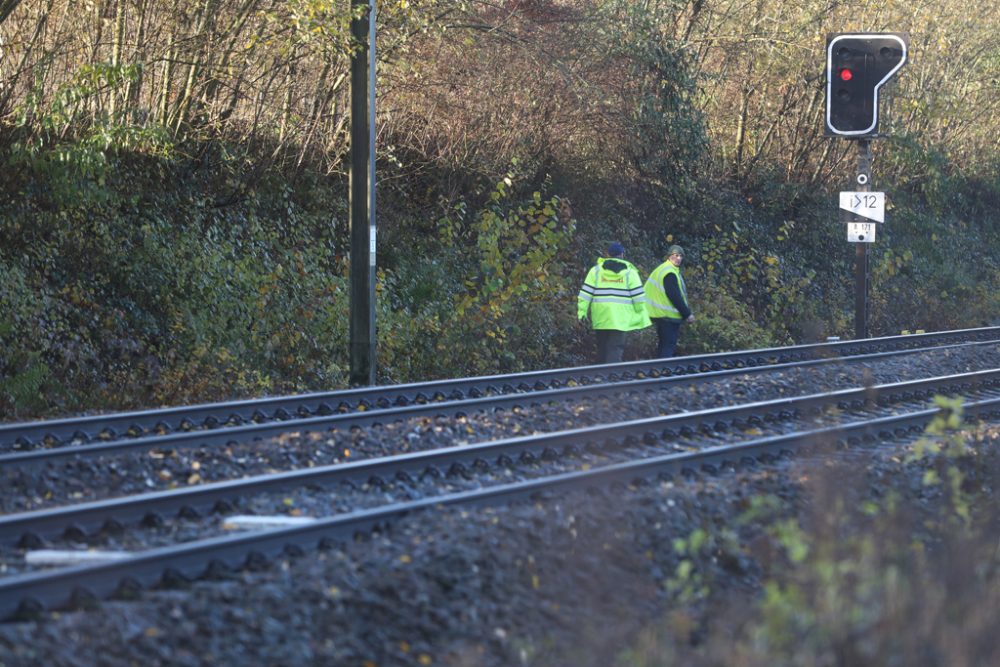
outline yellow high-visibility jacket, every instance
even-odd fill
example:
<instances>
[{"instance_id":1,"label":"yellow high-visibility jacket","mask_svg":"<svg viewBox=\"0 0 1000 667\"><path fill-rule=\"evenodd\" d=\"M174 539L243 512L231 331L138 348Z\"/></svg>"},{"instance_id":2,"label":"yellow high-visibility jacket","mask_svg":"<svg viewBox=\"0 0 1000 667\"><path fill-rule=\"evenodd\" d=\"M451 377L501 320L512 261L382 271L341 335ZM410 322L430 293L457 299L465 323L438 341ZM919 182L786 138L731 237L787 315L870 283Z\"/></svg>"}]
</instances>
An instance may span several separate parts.
<instances>
[{"instance_id":1,"label":"yellow high-visibility jacket","mask_svg":"<svg viewBox=\"0 0 1000 667\"><path fill-rule=\"evenodd\" d=\"M680 269L668 260L659 265L648 278L645 284L646 305L651 318L665 318L673 320L683 320L682 310L689 313L690 309L687 301L686 288ZM683 309L671 301L664 289L664 279L669 274L675 274L680 291L680 295L683 300Z\"/></svg>"},{"instance_id":2,"label":"yellow high-visibility jacket","mask_svg":"<svg viewBox=\"0 0 1000 667\"><path fill-rule=\"evenodd\" d=\"M642 281L636 268L624 259L616 258L599 258L595 266L591 268L578 295L578 319L583 320L589 313L592 329L608 329L627 331L645 328L652 325L645 307L645 298Z\"/></svg>"}]
</instances>

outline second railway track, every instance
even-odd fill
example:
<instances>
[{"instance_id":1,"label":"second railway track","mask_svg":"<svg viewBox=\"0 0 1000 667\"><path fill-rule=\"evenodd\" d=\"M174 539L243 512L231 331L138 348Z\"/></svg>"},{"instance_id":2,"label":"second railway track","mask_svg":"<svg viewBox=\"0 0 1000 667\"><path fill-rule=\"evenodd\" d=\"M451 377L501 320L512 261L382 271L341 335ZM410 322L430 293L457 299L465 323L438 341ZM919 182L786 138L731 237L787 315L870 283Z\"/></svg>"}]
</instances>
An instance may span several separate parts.
<instances>
[{"instance_id":1,"label":"second railway track","mask_svg":"<svg viewBox=\"0 0 1000 667\"><path fill-rule=\"evenodd\" d=\"M0 516L0 544L40 545L69 530L74 540L85 541L87 536L113 523L119 533L124 525L142 522L157 524L166 516L198 517L221 505L226 507L259 493L285 493L304 487L320 488L337 498L348 495L339 486L386 488L398 482L405 488L400 495L411 495L416 491L414 481L426 475L435 480L451 475L463 476L516 467L516 461L587 457L586 465L597 465L623 458L647 458L674 449L697 449L719 442L734 443L751 437L822 428L844 422L877 421L897 411L922 412L934 394L956 394L978 403L1000 398L1000 369L743 404L583 428L405 454L350 463L276 473L223 482L10 515ZM349 501L353 506L364 502L356 498ZM377 502L385 502L381 493Z\"/></svg>"},{"instance_id":2,"label":"second railway track","mask_svg":"<svg viewBox=\"0 0 1000 667\"><path fill-rule=\"evenodd\" d=\"M911 407L902 415L870 414L881 409L901 410L893 401L918 405L934 393L958 393L974 399L972 406L981 417L995 419L1000 401L996 396L1000 371L992 370L876 387L867 385L857 389L645 419L570 432L544 434L512 440L398 457L385 461L369 461L318 473L363 484L380 479L403 481L431 470L461 465L473 466L477 460L523 457L544 458L549 451L555 458L602 444L648 447L642 460L612 461L600 469L563 471L510 484L453 492L317 519L303 526L236 536L211 536L185 544L160 546L141 551L121 562L20 575L0 582L0 613L9 614L24 606L42 608L74 600L104 597L122 586L148 586L170 573L198 577L212 561L236 567L253 554L271 556L284 550L312 547L321 539L341 540L405 513L438 505L495 503L562 486L640 478L653 473L751 461L808 443L912 437L937 411ZM160 511L198 505L198 493L207 504L214 489L187 490L136 500L131 511L127 500L117 504L118 515L85 514L95 508L80 507L75 519L91 528L102 520L128 521L160 504ZM7 518L7 538L32 530L32 519L37 542L66 526L73 507L60 519L57 511ZM695 451L656 453L657 443L702 437L710 442L721 437L724 444L707 445ZM832 408L856 417L851 423L805 427L793 417L827 415ZM725 433L787 422L784 432L725 443ZM302 484L306 478L290 475L277 484Z\"/></svg>"}]
</instances>

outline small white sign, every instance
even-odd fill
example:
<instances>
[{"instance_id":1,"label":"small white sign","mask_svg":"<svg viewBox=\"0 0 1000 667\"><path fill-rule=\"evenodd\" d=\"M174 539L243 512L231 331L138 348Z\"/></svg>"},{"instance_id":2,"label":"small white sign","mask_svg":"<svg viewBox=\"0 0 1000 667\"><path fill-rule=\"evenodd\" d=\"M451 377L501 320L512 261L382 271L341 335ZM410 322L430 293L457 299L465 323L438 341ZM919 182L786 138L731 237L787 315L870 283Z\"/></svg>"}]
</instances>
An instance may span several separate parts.
<instances>
[{"instance_id":1,"label":"small white sign","mask_svg":"<svg viewBox=\"0 0 1000 667\"><path fill-rule=\"evenodd\" d=\"M853 222L847 224L847 241L852 242L874 243L875 239L876 229L877 225L874 223L859 223Z\"/></svg>"},{"instance_id":2,"label":"small white sign","mask_svg":"<svg viewBox=\"0 0 1000 667\"><path fill-rule=\"evenodd\" d=\"M840 208L851 212L857 215L880 223L884 223L885 203L885 192L840 192Z\"/></svg>"}]
</instances>

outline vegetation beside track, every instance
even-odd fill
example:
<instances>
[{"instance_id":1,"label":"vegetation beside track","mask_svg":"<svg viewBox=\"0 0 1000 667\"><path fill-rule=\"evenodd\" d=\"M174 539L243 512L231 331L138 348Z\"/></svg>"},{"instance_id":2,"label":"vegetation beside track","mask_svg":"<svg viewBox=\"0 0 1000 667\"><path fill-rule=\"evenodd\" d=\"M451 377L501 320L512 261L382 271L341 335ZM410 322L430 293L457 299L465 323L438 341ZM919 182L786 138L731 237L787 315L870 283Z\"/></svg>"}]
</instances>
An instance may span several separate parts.
<instances>
[{"instance_id":1,"label":"vegetation beside track","mask_svg":"<svg viewBox=\"0 0 1000 667\"><path fill-rule=\"evenodd\" d=\"M1000 268L997 60L997 6L984 0L887 6L859 21L852 7L817 2L763 8L728 2L515 2L501 10L479 2L380 3L378 381L394 382L578 364L590 358L592 341L574 319L575 293L586 270L607 240L620 239L646 274L675 241L688 249L686 273L698 319L681 337L682 353L772 345L852 333L853 250L835 219L836 192L849 186L854 160L849 142L822 139L822 50L826 31L891 29L910 32L912 59L885 101L884 139L876 144L875 187L888 193L891 207L873 250L872 329L875 334L974 326L997 317ZM348 361L348 241L346 209L347 3L201 0L72 3L6 2L0 15L0 151L6 166L0 204L0 419L11 419L344 386ZM634 335L629 356L648 354L653 333Z\"/></svg>"},{"instance_id":2,"label":"vegetation beside track","mask_svg":"<svg viewBox=\"0 0 1000 667\"><path fill-rule=\"evenodd\" d=\"M700 665L738 664L742 665L915 664L975 665L993 663L1000 654L995 635L1000 578L997 544L996 478L1000 470L997 452L1000 433L995 426L962 430L962 402L939 398L936 403L948 412L928 426L928 435L903 454L885 457L862 476L853 463L832 457L828 465L800 477L807 502L790 504L773 494L751 497L735 526L697 531L673 544L681 560L666 586L675 592L680 604L643 632L636 644L621 654L618 667L656 667L673 664ZM755 582L749 587L738 582L741 575Z\"/></svg>"}]
</instances>

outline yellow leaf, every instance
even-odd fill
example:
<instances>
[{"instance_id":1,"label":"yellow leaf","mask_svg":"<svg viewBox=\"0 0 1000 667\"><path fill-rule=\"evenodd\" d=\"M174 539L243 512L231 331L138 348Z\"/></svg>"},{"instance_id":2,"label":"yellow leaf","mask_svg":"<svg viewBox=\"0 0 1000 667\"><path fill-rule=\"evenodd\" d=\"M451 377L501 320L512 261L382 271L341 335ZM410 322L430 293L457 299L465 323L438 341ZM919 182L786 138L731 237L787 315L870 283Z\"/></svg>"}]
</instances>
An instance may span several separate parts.
<instances>
[{"instance_id":1,"label":"yellow leaf","mask_svg":"<svg viewBox=\"0 0 1000 667\"><path fill-rule=\"evenodd\" d=\"M155 638L159 636L162 632L156 627L148 627L144 632L144 636L151 638Z\"/></svg>"},{"instance_id":2,"label":"yellow leaf","mask_svg":"<svg viewBox=\"0 0 1000 667\"><path fill-rule=\"evenodd\" d=\"M403 564L408 564L412 562L412 558L409 554L404 554L399 557L400 562L405 563Z\"/></svg>"},{"instance_id":3,"label":"yellow leaf","mask_svg":"<svg viewBox=\"0 0 1000 667\"><path fill-rule=\"evenodd\" d=\"M398 645L401 651L405 653L409 653L410 649L410 645L405 641L400 641Z\"/></svg>"},{"instance_id":4,"label":"yellow leaf","mask_svg":"<svg viewBox=\"0 0 1000 667\"><path fill-rule=\"evenodd\" d=\"M532 588L536 590L538 590L540 586L540 580L538 576L539 575L532 575Z\"/></svg>"},{"instance_id":5,"label":"yellow leaf","mask_svg":"<svg viewBox=\"0 0 1000 667\"><path fill-rule=\"evenodd\" d=\"M431 665L433 662L432 657L427 654L420 654L418 661L421 665L426 666Z\"/></svg>"},{"instance_id":6,"label":"yellow leaf","mask_svg":"<svg viewBox=\"0 0 1000 667\"><path fill-rule=\"evenodd\" d=\"M200 474L195 473L190 475L187 480L187 484L191 485L199 483L201 480Z\"/></svg>"},{"instance_id":7,"label":"yellow leaf","mask_svg":"<svg viewBox=\"0 0 1000 667\"><path fill-rule=\"evenodd\" d=\"M286 497L282 501L284 505L290 507L294 505L294 500L291 498Z\"/></svg>"}]
</instances>

